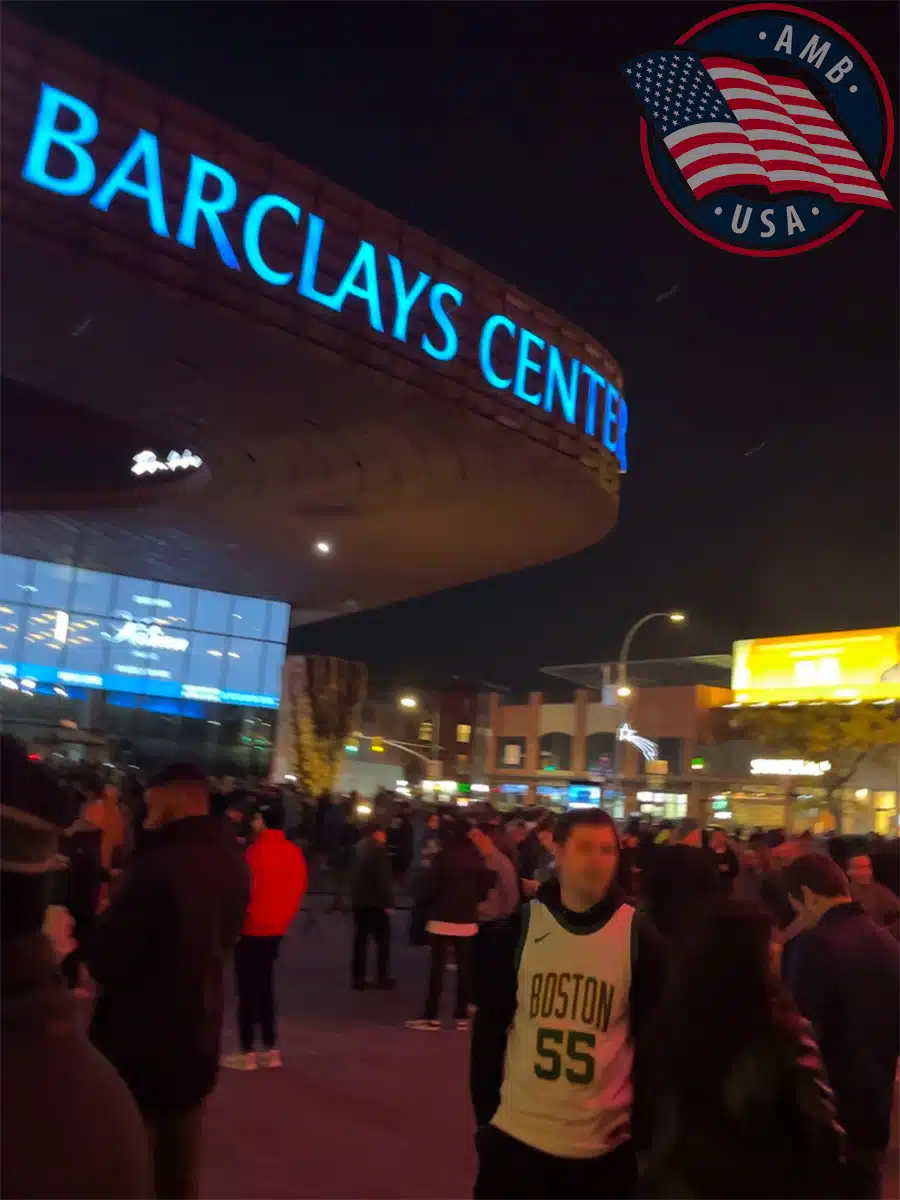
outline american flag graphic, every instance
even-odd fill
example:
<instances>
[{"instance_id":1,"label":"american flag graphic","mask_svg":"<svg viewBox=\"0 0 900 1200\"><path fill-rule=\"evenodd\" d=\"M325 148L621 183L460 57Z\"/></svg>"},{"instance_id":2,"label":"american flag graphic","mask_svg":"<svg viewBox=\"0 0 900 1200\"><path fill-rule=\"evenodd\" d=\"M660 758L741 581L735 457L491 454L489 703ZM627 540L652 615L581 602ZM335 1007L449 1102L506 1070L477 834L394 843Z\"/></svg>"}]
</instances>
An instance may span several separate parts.
<instances>
[{"instance_id":1,"label":"american flag graphic","mask_svg":"<svg viewBox=\"0 0 900 1200\"><path fill-rule=\"evenodd\" d=\"M764 186L773 194L791 191L820 192L840 203L892 208L881 184L824 106L803 83L795 79L764 74L753 65L722 57L700 57L688 51L676 50L640 56L625 64L622 72L643 106L647 120L660 135L696 198L737 185Z\"/></svg>"}]
</instances>

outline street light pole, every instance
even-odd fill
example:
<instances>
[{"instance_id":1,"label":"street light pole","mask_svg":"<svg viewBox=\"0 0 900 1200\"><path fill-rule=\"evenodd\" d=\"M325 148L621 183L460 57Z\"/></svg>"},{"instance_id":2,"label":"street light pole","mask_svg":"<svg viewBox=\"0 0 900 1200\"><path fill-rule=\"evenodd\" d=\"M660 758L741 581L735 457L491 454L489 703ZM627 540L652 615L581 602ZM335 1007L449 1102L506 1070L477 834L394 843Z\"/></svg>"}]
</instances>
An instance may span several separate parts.
<instances>
[{"instance_id":1,"label":"street light pole","mask_svg":"<svg viewBox=\"0 0 900 1200\"><path fill-rule=\"evenodd\" d=\"M429 763L429 775L433 778L439 778L442 767L442 758L440 740L440 699L431 713L431 754L430 759L423 755L418 756ZM404 694L398 698L398 705L407 712L419 709L419 699L413 694Z\"/></svg>"},{"instance_id":2,"label":"street light pole","mask_svg":"<svg viewBox=\"0 0 900 1200\"><path fill-rule=\"evenodd\" d=\"M617 666L616 692L619 703L619 727L628 719L631 690L627 678L627 660L634 637L644 625L657 618L665 618L676 624L684 623L687 619L684 613L677 611L655 611L645 615L631 625L624 637L618 655ZM613 776L617 783L621 783L623 744L617 736L614 745L614 765Z\"/></svg>"}]
</instances>

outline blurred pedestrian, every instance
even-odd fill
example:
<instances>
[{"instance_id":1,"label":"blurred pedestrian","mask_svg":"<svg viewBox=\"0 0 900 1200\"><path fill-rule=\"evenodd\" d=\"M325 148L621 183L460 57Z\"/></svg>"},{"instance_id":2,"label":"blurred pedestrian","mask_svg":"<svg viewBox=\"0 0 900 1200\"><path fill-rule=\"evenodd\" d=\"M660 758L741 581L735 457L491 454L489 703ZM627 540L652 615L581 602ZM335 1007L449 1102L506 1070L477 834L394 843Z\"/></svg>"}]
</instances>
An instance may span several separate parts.
<instances>
[{"instance_id":1,"label":"blurred pedestrian","mask_svg":"<svg viewBox=\"0 0 900 1200\"><path fill-rule=\"evenodd\" d=\"M676 947L657 1022L648 1033L650 1149L638 1195L649 1198L690 1197L696 1200L755 1200L834 1196L843 1140L816 1043L776 975L770 951L772 925L764 909L724 898L705 911Z\"/></svg>"},{"instance_id":2,"label":"blurred pedestrian","mask_svg":"<svg viewBox=\"0 0 900 1200\"><path fill-rule=\"evenodd\" d=\"M32 762L22 744L5 735L0 739L0 790L2 794L2 860L0 864L0 1071L4 1101L0 1110L0 1194L9 1200L44 1200L48 1197L68 1197L77 1200L146 1200L153 1195L147 1139L134 1099L112 1065L89 1043L84 1024L57 970L57 956L44 934L51 871L61 834L78 816L79 797L63 788L43 764ZM56 919L46 924L62 930L63 909L56 909Z\"/></svg>"},{"instance_id":3,"label":"blurred pedestrian","mask_svg":"<svg viewBox=\"0 0 900 1200\"><path fill-rule=\"evenodd\" d=\"M331 802L324 819L323 834L332 900L329 913L346 913L354 859L354 849L357 841L355 828L353 824L351 802L345 799Z\"/></svg>"},{"instance_id":4,"label":"blurred pedestrian","mask_svg":"<svg viewBox=\"0 0 900 1200\"><path fill-rule=\"evenodd\" d=\"M406 810L397 813L392 817L388 834L388 849L391 861L393 879L398 883L405 878L413 861L413 847L414 839L412 823Z\"/></svg>"},{"instance_id":5,"label":"blurred pedestrian","mask_svg":"<svg viewBox=\"0 0 900 1200\"><path fill-rule=\"evenodd\" d=\"M366 977L369 939L374 940L376 952L376 988L391 989L396 985L390 974L391 928L390 919L394 909L394 898L390 856L387 847L387 833L381 825L373 822L367 829L366 836L358 847L351 888L354 929L351 969L353 990L365 990L368 985Z\"/></svg>"},{"instance_id":6,"label":"blurred pedestrian","mask_svg":"<svg viewBox=\"0 0 900 1200\"><path fill-rule=\"evenodd\" d=\"M847 1133L847 1158L840 1195L851 1200L876 1200L880 1195L884 1155L889 1143L900 1037L900 946L887 930L873 922L851 897L848 880L835 861L824 855L807 853L786 867L786 881L793 904L808 930L798 935L786 978L800 1011L812 1023L835 1094L839 1118Z\"/></svg>"},{"instance_id":7,"label":"blurred pedestrian","mask_svg":"<svg viewBox=\"0 0 900 1200\"><path fill-rule=\"evenodd\" d=\"M896 937L900 939L900 900L890 889L874 879L872 858L866 853L851 853L847 861L847 873L850 884L850 892L852 899L859 903L863 910L875 923L883 926Z\"/></svg>"},{"instance_id":8,"label":"blurred pedestrian","mask_svg":"<svg viewBox=\"0 0 900 1200\"><path fill-rule=\"evenodd\" d=\"M89 1032L94 1043L119 1070L138 1102L150 1137L157 1196L180 1199L198 1195L198 1155L203 1106L217 1079L224 996L224 965L241 929L248 900L248 876L241 856L217 820L209 815L209 786L205 775L190 764L173 764L149 782L147 790L147 836L125 873L107 910L100 916L82 952L100 991Z\"/></svg>"},{"instance_id":9,"label":"blurred pedestrian","mask_svg":"<svg viewBox=\"0 0 900 1200\"><path fill-rule=\"evenodd\" d=\"M619 883L629 901L634 902L640 894L640 884L642 856L641 849L641 821L639 817L633 817L628 820L621 839L619 866Z\"/></svg>"},{"instance_id":10,"label":"blurred pedestrian","mask_svg":"<svg viewBox=\"0 0 900 1200\"><path fill-rule=\"evenodd\" d=\"M427 907L420 899L420 893L429 868L441 845L441 816L439 812L431 812L426 814L423 822L416 831L414 842L414 859L408 886L412 904L410 911L409 930L409 941L412 946L424 946L428 944L428 938L426 930L427 916Z\"/></svg>"},{"instance_id":11,"label":"blurred pedestrian","mask_svg":"<svg viewBox=\"0 0 900 1200\"><path fill-rule=\"evenodd\" d=\"M431 947L431 959L423 1017L406 1021L406 1028L422 1031L440 1031L439 1009L445 970L451 950L457 967L454 1018L458 1029L469 1028L468 1007L472 992L472 942L478 931L478 906L487 897L495 879L494 873L486 867L481 855L470 839L468 822L459 818L448 826L443 846L433 861L422 887L420 898L428 908L427 930Z\"/></svg>"},{"instance_id":12,"label":"blurred pedestrian","mask_svg":"<svg viewBox=\"0 0 900 1200\"><path fill-rule=\"evenodd\" d=\"M490 954L492 934L501 922L510 916L520 903L520 890L514 867L510 860L498 850L492 836L492 828L484 822L470 830L470 839L483 858L485 865L494 875L494 881L486 897L476 908L478 930L473 947L473 973L478 972L486 954Z\"/></svg>"},{"instance_id":13,"label":"blurred pedestrian","mask_svg":"<svg viewBox=\"0 0 900 1200\"><path fill-rule=\"evenodd\" d=\"M738 858L725 832L720 829L713 829L709 835L708 852L715 869L721 892L726 895L731 895L740 867Z\"/></svg>"},{"instance_id":14,"label":"blurred pedestrian","mask_svg":"<svg viewBox=\"0 0 900 1200\"><path fill-rule=\"evenodd\" d=\"M226 1056L222 1061L226 1067L247 1071L259 1067L274 1068L282 1066L282 1056L278 1047L274 978L275 967L283 939L301 906L308 884L307 865L302 851L287 839L284 832L285 812L280 802L261 804L253 815L250 824L253 840L245 855L250 875L250 899L241 934L234 949L234 959L240 1053ZM257 1033L260 1039L261 1053L255 1051Z\"/></svg>"},{"instance_id":15,"label":"blurred pedestrian","mask_svg":"<svg viewBox=\"0 0 900 1200\"><path fill-rule=\"evenodd\" d=\"M82 999L90 994L81 984L82 948L89 936L98 912L102 885L113 880L112 872L103 865L102 858L103 829L91 819L98 816L98 797L76 789L80 802L79 816L60 843L60 863L63 867L56 877L55 903L68 910L72 918L73 949L62 961L61 970L66 983Z\"/></svg>"}]
</instances>

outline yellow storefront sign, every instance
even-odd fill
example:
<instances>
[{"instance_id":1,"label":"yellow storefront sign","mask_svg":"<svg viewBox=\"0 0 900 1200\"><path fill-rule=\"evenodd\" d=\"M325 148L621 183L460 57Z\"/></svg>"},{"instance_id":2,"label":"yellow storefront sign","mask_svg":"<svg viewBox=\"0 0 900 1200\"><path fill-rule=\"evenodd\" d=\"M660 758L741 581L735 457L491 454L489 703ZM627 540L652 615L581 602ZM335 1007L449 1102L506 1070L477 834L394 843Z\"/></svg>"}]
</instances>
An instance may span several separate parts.
<instances>
[{"instance_id":1,"label":"yellow storefront sign","mask_svg":"<svg viewBox=\"0 0 900 1200\"><path fill-rule=\"evenodd\" d=\"M735 701L741 703L876 700L900 700L900 627L746 640L733 643L732 687Z\"/></svg>"}]
</instances>

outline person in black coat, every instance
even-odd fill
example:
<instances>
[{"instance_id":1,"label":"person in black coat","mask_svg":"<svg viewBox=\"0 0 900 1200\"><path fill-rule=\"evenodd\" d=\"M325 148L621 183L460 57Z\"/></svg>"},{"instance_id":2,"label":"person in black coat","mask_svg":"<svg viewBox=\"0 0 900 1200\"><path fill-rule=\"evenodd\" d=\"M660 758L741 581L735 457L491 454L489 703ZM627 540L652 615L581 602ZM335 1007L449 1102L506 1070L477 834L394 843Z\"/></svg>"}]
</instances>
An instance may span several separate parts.
<instances>
[{"instance_id":1,"label":"person in black coat","mask_svg":"<svg viewBox=\"0 0 900 1200\"><path fill-rule=\"evenodd\" d=\"M354 932L351 971L353 990L363 990L368 986L366 980L366 965L368 942L370 938L375 941L377 964L376 988L391 989L396 983L390 978L391 916L394 906L392 866L387 844L387 833L379 824L371 824L368 829L366 837L357 849L351 884L351 898L354 920Z\"/></svg>"},{"instance_id":2,"label":"person in black coat","mask_svg":"<svg viewBox=\"0 0 900 1200\"><path fill-rule=\"evenodd\" d=\"M646 1118L650 1129L650 1150L637 1194L649 1200L677 1197L695 1200L778 1200L835 1197L844 1139L814 1037L775 974L771 949L771 920L762 908L720 898L679 941L666 988L644 1050L651 1065Z\"/></svg>"},{"instance_id":3,"label":"person in black coat","mask_svg":"<svg viewBox=\"0 0 900 1200\"><path fill-rule=\"evenodd\" d=\"M799 1008L815 1030L837 1101L838 1114L849 1135L842 1196L872 1200L881 1196L882 1161L890 1140L892 1107L900 1041L900 947L889 931L873 922L851 898L848 879L834 861L822 854L805 854L785 868L785 879L793 904L809 928L797 936L786 977Z\"/></svg>"},{"instance_id":4,"label":"person in black coat","mask_svg":"<svg viewBox=\"0 0 900 1200\"><path fill-rule=\"evenodd\" d=\"M468 821L458 819L448 825L444 845L434 859L422 883L419 898L428 913L426 927L431 947L431 962L423 1018L406 1021L407 1028L428 1031L440 1030L438 1015L445 968L452 950L457 973L456 1001L454 1015L458 1028L468 1028L468 1005L472 990L472 941L478 932L477 909L495 883L495 873L486 867L482 856L470 840Z\"/></svg>"},{"instance_id":5,"label":"person in black coat","mask_svg":"<svg viewBox=\"0 0 900 1200\"><path fill-rule=\"evenodd\" d=\"M112 881L113 875L102 863L102 830L88 820L87 813L90 805L96 802L98 795L75 791L82 804L80 818L67 832L60 845L60 861L66 868L57 875L54 900L71 914L75 947L61 963L62 974L69 987L74 989L79 985L81 962L81 948L89 936L97 914L102 885Z\"/></svg>"},{"instance_id":6,"label":"person in black coat","mask_svg":"<svg viewBox=\"0 0 900 1200\"><path fill-rule=\"evenodd\" d=\"M119 1071L135 1097L150 1132L157 1193L159 1197L191 1197L197 1194L197 1163L203 1103L217 1082L224 999L223 975L226 961L241 929L249 895L249 879L242 856L217 819L209 815L209 786L204 774L189 764L177 764L160 773L147 787L147 833L105 912L99 917L82 953L100 991L90 1029L91 1039Z\"/></svg>"},{"instance_id":7,"label":"person in black coat","mask_svg":"<svg viewBox=\"0 0 900 1200\"><path fill-rule=\"evenodd\" d=\"M146 1200L153 1195L147 1136L133 1097L111 1064L88 1041L85 1025L71 993L59 975L57 961L64 948L52 945L41 930L47 922L48 880L61 834L78 815L79 798L64 788L44 765L29 760L24 745L5 735L0 746L0 789L3 799L0 886L0 1072L4 1099L0 1112L0 1195L11 1200L36 1200L48 1197L101 1200Z\"/></svg>"}]
</instances>

